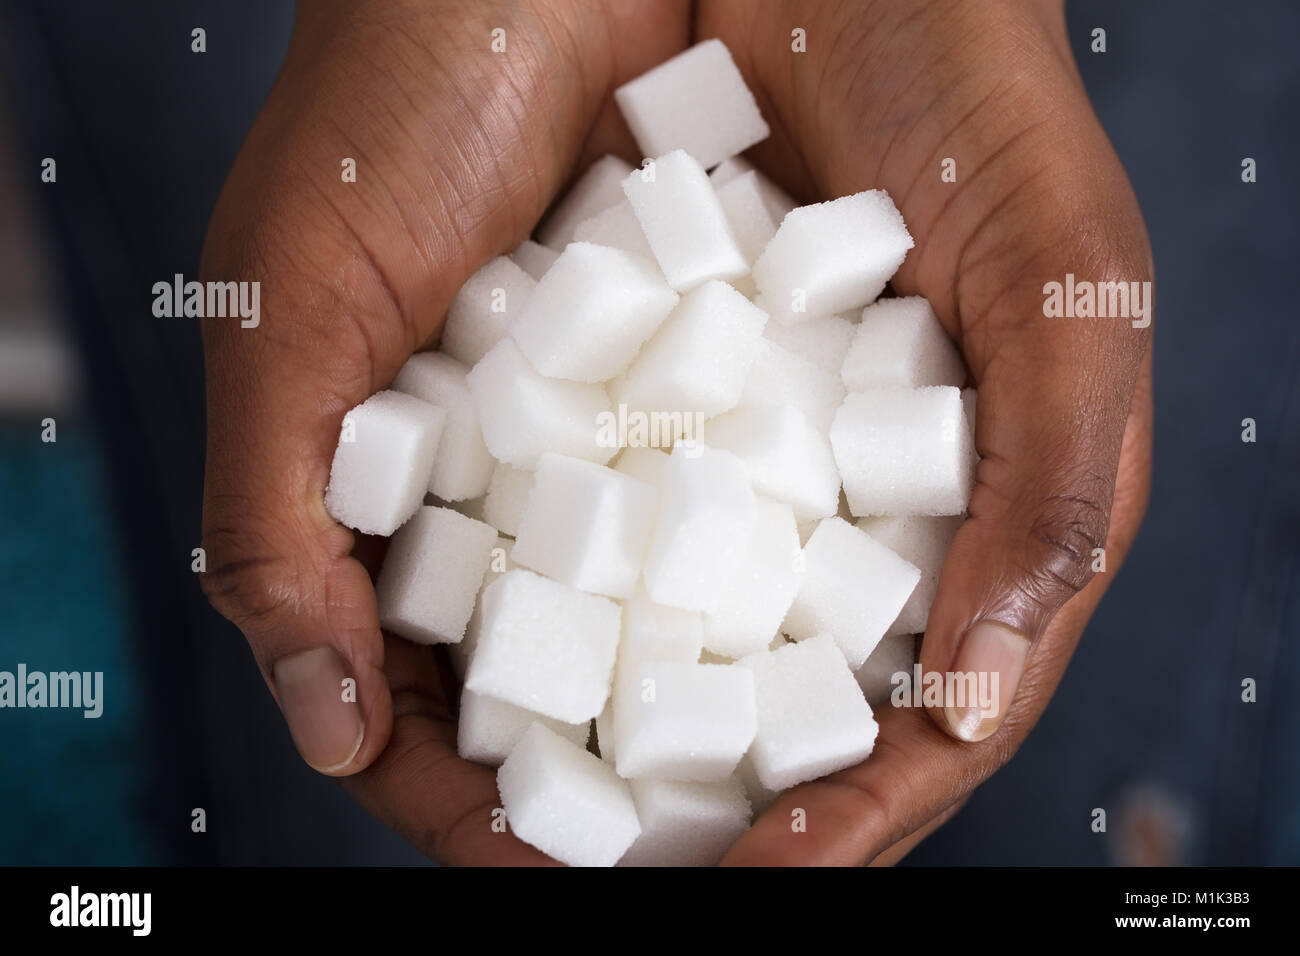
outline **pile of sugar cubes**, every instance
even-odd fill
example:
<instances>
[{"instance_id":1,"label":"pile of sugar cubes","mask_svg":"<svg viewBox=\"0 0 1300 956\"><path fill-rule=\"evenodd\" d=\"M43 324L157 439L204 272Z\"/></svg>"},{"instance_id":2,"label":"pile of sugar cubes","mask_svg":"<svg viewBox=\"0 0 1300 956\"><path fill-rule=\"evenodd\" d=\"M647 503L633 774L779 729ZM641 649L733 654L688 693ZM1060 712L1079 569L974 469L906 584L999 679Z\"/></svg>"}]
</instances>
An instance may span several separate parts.
<instances>
[{"instance_id":1,"label":"pile of sugar cubes","mask_svg":"<svg viewBox=\"0 0 1300 956\"><path fill-rule=\"evenodd\" d=\"M647 160L639 170L610 155L596 162L557 205L533 240L480 268L450 305L439 350L410 357L391 386L346 414L325 499L332 516L359 532L393 537L376 583L381 626L413 642L448 645L463 679L457 743L462 758L497 767L500 798L512 833L556 859L574 865L712 865L780 791L864 761L878 734L871 706L888 701L891 674L912 668L946 552L966 509L973 481L972 400L962 359L924 298L878 298L914 243L888 194L876 189L802 208L738 154L768 136L768 128L727 49L716 40L699 44L618 89L616 100Z\"/></svg>"}]
</instances>

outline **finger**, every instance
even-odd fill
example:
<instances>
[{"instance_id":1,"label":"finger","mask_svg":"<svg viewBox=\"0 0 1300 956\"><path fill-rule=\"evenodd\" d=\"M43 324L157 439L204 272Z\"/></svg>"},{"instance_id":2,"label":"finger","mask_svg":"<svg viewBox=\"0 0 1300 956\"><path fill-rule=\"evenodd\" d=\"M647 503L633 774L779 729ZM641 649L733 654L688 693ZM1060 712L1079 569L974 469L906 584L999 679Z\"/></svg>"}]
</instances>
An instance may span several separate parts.
<instances>
[{"instance_id":1,"label":"finger","mask_svg":"<svg viewBox=\"0 0 1300 956\"><path fill-rule=\"evenodd\" d=\"M963 740L982 740L993 733L1010 706L1031 649L1055 614L1107 564L1106 543L1125 427L1145 350L1147 330L1134 328L1129 320L1043 317L1041 288L1072 269L1066 260L1042 272L1019 276L1017 289L992 303L988 315L963 320L963 336L980 334L983 322L998 341L987 349L971 350L979 393L975 436L980 457L967 520L959 531L944 563L938 594L928 620L920 658L924 672L970 676L973 683L957 682L936 716L950 733ZM1098 277L1150 288L1150 272L1135 264ZM978 687L975 700L965 691Z\"/></svg>"},{"instance_id":2,"label":"finger","mask_svg":"<svg viewBox=\"0 0 1300 956\"><path fill-rule=\"evenodd\" d=\"M558 865L549 857L518 839L503 824L495 770L459 759L456 748L456 730L431 648L421 647L390 637L386 668L393 695L394 724L389 746L366 770L343 781L345 788L367 810L432 859L452 865Z\"/></svg>"},{"instance_id":3,"label":"finger","mask_svg":"<svg viewBox=\"0 0 1300 956\"><path fill-rule=\"evenodd\" d=\"M434 338L451 296L481 263L516 244L536 220L560 182L604 94L609 58L578 19L562 26L532 14L510 21L506 9L455 4L435 18L424 8L400 30L328 30L336 6L303 8L284 74L245 146L212 221L202 271L205 278L260 282L260 322L253 328L219 318L204 320L208 431L204 510L205 590L216 607L242 629L305 761L322 772L344 776L369 765L389 741L393 718L373 589L364 568L349 555L354 538L325 512L323 496L343 414L386 385L417 345ZM512 26L509 57L495 57L485 41L470 54L431 37L489 37L499 15ZM591 53L587 75L552 45L561 33ZM357 160L355 183L340 177L338 156ZM435 97L424 86L435 81L444 86Z\"/></svg>"},{"instance_id":4,"label":"finger","mask_svg":"<svg viewBox=\"0 0 1300 956\"><path fill-rule=\"evenodd\" d=\"M966 804L965 797L917 830L888 848L871 860L867 865L874 867L891 867L900 862L927 838L957 815Z\"/></svg>"},{"instance_id":5,"label":"finger","mask_svg":"<svg viewBox=\"0 0 1300 956\"><path fill-rule=\"evenodd\" d=\"M1127 553L1146 506L1149 483L1151 423L1149 354L1135 391L1134 409L1126 428L1107 548L1111 559L1106 574L1098 575L1052 619L1025 671L1014 706L993 736L971 744L956 740L916 708L886 706L877 710L880 732L873 754L862 764L783 794L736 843L723 862L732 865L858 865L873 859L958 803L1009 759L1047 705L1082 630ZM792 811L802 810L803 829L792 828Z\"/></svg>"}]
</instances>

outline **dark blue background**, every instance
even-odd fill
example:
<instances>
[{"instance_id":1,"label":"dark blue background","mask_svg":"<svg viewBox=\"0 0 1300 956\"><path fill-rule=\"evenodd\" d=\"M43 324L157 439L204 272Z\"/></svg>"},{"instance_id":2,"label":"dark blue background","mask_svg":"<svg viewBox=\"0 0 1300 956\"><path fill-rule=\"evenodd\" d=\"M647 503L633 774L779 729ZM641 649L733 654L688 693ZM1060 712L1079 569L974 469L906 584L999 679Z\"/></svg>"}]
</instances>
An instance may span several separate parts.
<instances>
[{"instance_id":1,"label":"dark blue background","mask_svg":"<svg viewBox=\"0 0 1300 956\"><path fill-rule=\"evenodd\" d=\"M0 667L105 669L111 707L99 722L64 713L0 715L0 863L278 863L417 862L422 859L299 761L238 633L205 607L188 563L198 539L202 459L201 363L195 323L152 320L150 285L162 277L195 274L207 217L244 134L273 80L291 28L290 3L16 1L5 7L5 65L20 117L23 161L59 156L58 189L30 186L42 229L33 237L55 264L58 292L86 362L93 414L61 430L58 459L33 453L31 425L7 423L0 432ZM1104 2L1071 5L1070 37L1095 106L1133 181L1150 229L1157 271L1155 479L1149 514L1134 552L1096 615L1049 710L1022 750L911 863L1113 863L1117 836L1090 832L1090 812L1153 789L1184 825L1181 860L1193 863L1300 863L1300 714L1287 689L1300 675L1300 330L1297 326L1296 178L1299 6L1294 3ZM207 28L208 53L189 53L189 30ZM207 809L209 832L190 833L191 808ZM1105 27L1109 51L1089 53L1089 33ZM1240 702L1242 678L1258 680L1259 702ZM1258 183L1241 183L1241 159L1258 160ZM1258 422L1258 442L1240 441L1244 417Z\"/></svg>"}]
</instances>

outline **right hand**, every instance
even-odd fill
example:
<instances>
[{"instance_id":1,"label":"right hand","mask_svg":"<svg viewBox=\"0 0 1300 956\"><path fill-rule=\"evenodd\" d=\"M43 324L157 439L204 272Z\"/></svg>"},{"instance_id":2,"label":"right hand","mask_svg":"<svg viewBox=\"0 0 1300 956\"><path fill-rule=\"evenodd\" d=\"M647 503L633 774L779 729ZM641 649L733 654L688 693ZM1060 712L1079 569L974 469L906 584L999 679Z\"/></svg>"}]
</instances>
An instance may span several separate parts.
<instances>
[{"instance_id":1,"label":"right hand","mask_svg":"<svg viewBox=\"0 0 1300 956\"><path fill-rule=\"evenodd\" d=\"M637 152L612 105L612 89L686 47L689 25L686 1L640 4L617 0L477 0L320 2L302 4L283 69L230 174L210 224L201 270L204 280L261 282L261 325L242 329L238 320L208 319L204 325L208 430L203 527L208 566L203 585L214 606L242 630L306 762L339 778L362 805L428 855L450 863L547 863L545 855L490 825L498 799L493 770L458 759L454 721L432 649L381 635L371 577L353 553L355 536L326 513L322 499L343 414L388 384L410 354L434 342L454 293L478 267L522 242L571 173L610 151L637 163ZM356 160L356 183L340 179L345 156ZM505 29L506 52L489 49L495 28ZM356 703L344 703L341 684L356 680Z\"/></svg>"}]
</instances>

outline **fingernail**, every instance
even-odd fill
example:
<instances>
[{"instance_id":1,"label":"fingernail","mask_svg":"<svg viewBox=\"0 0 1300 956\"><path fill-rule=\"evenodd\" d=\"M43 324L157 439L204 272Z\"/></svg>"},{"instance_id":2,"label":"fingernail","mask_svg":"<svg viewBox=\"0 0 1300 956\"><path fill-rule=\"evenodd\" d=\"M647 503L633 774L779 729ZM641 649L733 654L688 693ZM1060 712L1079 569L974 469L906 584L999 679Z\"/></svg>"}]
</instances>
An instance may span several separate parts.
<instances>
[{"instance_id":1,"label":"fingernail","mask_svg":"<svg viewBox=\"0 0 1300 956\"><path fill-rule=\"evenodd\" d=\"M945 700L945 716L952 734L962 740L973 742L984 740L995 732L1009 707L1021 678L1030 644L1029 640L1016 630L995 622L986 621L978 623L965 633L960 645L951 671L959 675L975 675L974 680L954 680L951 686L965 691L962 698Z\"/></svg>"},{"instance_id":2,"label":"fingernail","mask_svg":"<svg viewBox=\"0 0 1300 956\"><path fill-rule=\"evenodd\" d=\"M345 699L344 681L348 677L341 657L333 647L320 647L280 659L273 667L273 676L281 707L295 744L304 760L320 773L333 774L347 767L360 749L364 734L364 721L353 692Z\"/></svg>"}]
</instances>

